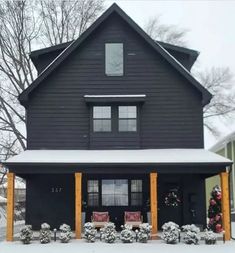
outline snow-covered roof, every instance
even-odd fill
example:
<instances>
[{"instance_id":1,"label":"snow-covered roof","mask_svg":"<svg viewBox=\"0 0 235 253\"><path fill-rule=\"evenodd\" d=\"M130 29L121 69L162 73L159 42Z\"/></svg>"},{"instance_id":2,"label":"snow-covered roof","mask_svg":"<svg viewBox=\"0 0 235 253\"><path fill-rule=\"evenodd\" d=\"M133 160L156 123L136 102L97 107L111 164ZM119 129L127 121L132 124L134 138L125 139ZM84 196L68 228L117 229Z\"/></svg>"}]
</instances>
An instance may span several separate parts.
<instances>
[{"instance_id":1,"label":"snow-covered roof","mask_svg":"<svg viewBox=\"0 0 235 253\"><path fill-rule=\"evenodd\" d=\"M218 142L209 149L211 151L216 152L223 148L230 142L234 140L235 140L235 131L234 131L218 141Z\"/></svg>"},{"instance_id":2,"label":"snow-covered roof","mask_svg":"<svg viewBox=\"0 0 235 253\"><path fill-rule=\"evenodd\" d=\"M139 98L141 97L142 98L146 97L146 95L144 94L134 94L132 95L84 95L85 98L129 98L133 97L137 98L135 97Z\"/></svg>"},{"instance_id":3,"label":"snow-covered roof","mask_svg":"<svg viewBox=\"0 0 235 253\"><path fill-rule=\"evenodd\" d=\"M214 164L219 163L228 165L232 163L229 159L204 149L140 149L138 150L29 150L25 151L20 154L8 159L5 163L9 165L12 164L83 164L209 164L207 163Z\"/></svg>"}]
</instances>

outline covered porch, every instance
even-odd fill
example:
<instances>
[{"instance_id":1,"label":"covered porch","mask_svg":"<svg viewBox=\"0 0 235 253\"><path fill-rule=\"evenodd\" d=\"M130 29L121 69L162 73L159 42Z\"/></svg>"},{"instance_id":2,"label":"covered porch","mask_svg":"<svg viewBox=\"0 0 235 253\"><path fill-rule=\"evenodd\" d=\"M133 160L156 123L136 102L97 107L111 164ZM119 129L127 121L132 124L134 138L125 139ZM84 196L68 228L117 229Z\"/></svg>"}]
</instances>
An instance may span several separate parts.
<instances>
[{"instance_id":1,"label":"covered porch","mask_svg":"<svg viewBox=\"0 0 235 253\"><path fill-rule=\"evenodd\" d=\"M231 165L231 161L218 155L202 149L163 149L153 150L144 150L28 150L10 159L6 163L9 169L8 178L7 231L7 240L12 242L14 231L13 225L14 207L14 176L18 175L26 179L28 191L26 199L26 223L31 224L39 224L48 220L50 215L49 206L53 207L54 213L60 213L59 223L67 222L74 228L77 239L81 238L83 213L86 213L86 221L90 221L91 211L102 211L109 210L113 223L122 224L123 211L141 211L145 222L149 221L147 213L150 213L150 220L152 227L152 233L154 237L163 223L172 220L180 224L193 223L205 226L206 222L205 195L204 179L210 176L220 174L222 186L222 200L223 222L226 240L230 240L230 215L228 173L226 167ZM177 189L177 193L181 202L177 208L168 208L165 202L165 196L171 189ZM89 198L89 180L96 181L98 191L92 192ZM142 182L142 191L132 192L131 188L138 180ZM136 201L137 193L141 193L141 204L136 205ZM117 188L120 194L111 197L112 190ZM88 205L92 199L98 203L95 205ZM60 201L64 210L60 210L60 206L56 206ZM132 195L136 197L133 205ZM44 212L40 211L41 207L45 208ZM105 197L105 189L109 194ZM35 189L41 189L39 194Z\"/></svg>"}]
</instances>

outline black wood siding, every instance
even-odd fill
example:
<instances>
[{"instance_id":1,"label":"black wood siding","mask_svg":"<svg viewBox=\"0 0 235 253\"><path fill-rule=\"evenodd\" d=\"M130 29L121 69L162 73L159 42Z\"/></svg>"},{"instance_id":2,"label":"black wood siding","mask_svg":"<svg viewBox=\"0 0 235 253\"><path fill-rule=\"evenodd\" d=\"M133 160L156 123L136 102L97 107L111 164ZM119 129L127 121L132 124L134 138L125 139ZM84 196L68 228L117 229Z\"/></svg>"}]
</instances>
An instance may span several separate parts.
<instances>
[{"instance_id":1,"label":"black wood siding","mask_svg":"<svg viewBox=\"0 0 235 253\"><path fill-rule=\"evenodd\" d=\"M106 20L104 24L91 35L88 40L55 71L40 87L35 90L31 96L27 112L28 149L81 149L98 148L102 149L125 148L203 148L203 124L201 100L201 94L167 62L151 48L130 28L115 14ZM82 97L86 94L146 94L147 98L140 111L140 141L137 146L136 138L130 135L124 136L119 135L113 136L108 135L90 139L89 134L90 129L89 108ZM124 42L125 67L124 76L120 77L106 77L104 71L104 42Z\"/></svg>"}]
</instances>

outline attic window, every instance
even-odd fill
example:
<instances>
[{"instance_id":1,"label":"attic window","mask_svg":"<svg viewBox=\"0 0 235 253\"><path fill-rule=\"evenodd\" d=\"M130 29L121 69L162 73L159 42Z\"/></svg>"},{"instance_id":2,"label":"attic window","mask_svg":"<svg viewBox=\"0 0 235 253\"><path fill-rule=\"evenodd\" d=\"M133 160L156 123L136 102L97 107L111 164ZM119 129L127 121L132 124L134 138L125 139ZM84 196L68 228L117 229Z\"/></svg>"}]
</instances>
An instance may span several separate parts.
<instances>
[{"instance_id":1,"label":"attic window","mask_svg":"<svg viewBox=\"0 0 235 253\"><path fill-rule=\"evenodd\" d=\"M105 46L105 74L109 76L123 76L123 43L106 43Z\"/></svg>"}]
</instances>

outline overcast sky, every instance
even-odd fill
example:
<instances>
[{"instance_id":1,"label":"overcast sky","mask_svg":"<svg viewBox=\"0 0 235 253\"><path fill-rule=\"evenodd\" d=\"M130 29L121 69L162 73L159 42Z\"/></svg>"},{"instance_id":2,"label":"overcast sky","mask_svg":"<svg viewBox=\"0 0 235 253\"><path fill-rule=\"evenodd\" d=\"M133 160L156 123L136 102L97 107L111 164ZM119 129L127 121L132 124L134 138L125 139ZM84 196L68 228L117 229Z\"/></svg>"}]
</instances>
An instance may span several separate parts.
<instances>
[{"instance_id":1,"label":"overcast sky","mask_svg":"<svg viewBox=\"0 0 235 253\"><path fill-rule=\"evenodd\" d=\"M115 2L137 23L141 26L151 17L161 15L162 22L166 24L173 24L189 30L189 31L186 37L187 46L200 52L200 55L197 62L197 68L204 69L208 69L213 66L218 67L229 67L235 75L235 62L234 58L235 54L235 0L233 1L219 0L221 1L191 0L137 0L106 0L106 6L108 7ZM224 124L219 121L217 123L221 132L220 138L235 130L235 119ZM206 132L205 133L205 141L206 147L210 147L218 140Z\"/></svg>"}]
</instances>

